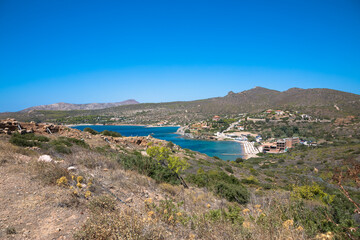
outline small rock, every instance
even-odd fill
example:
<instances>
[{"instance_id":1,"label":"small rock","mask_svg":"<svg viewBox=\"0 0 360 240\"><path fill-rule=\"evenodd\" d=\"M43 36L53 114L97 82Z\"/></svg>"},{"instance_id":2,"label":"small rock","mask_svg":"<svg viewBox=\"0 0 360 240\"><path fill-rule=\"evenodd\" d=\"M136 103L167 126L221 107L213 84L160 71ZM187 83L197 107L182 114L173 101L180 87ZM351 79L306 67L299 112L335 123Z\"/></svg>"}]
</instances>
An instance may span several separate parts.
<instances>
[{"instance_id":1,"label":"small rock","mask_svg":"<svg viewBox=\"0 0 360 240\"><path fill-rule=\"evenodd\" d=\"M51 162L52 160L51 156L47 155L41 155L38 160L39 161L47 162Z\"/></svg>"},{"instance_id":2,"label":"small rock","mask_svg":"<svg viewBox=\"0 0 360 240\"><path fill-rule=\"evenodd\" d=\"M134 200L130 197L126 199L125 202L128 203L132 202Z\"/></svg>"},{"instance_id":3,"label":"small rock","mask_svg":"<svg viewBox=\"0 0 360 240\"><path fill-rule=\"evenodd\" d=\"M76 171L77 169L77 167L73 166L71 166L67 168L67 170L72 171Z\"/></svg>"}]
</instances>

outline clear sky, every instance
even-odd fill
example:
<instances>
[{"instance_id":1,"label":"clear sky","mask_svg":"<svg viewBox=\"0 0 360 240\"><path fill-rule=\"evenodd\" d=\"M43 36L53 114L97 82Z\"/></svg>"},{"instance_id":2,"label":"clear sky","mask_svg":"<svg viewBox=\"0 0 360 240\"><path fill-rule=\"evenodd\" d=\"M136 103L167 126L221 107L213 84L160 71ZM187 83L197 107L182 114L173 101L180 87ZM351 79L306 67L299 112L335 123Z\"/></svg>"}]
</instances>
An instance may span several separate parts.
<instances>
[{"instance_id":1,"label":"clear sky","mask_svg":"<svg viewBox=\"0 0 360 240\"><path fill-rule=\"evenodd\" d=\"M330 88L360 94L360 0L304 0L224 1L170 0L159 1L153 0L136 1L46 0L40 1L0 0L0 111L17 111L31 106L59 102L80 103L121 101L132 98L142 102L159 102L181 100L192 100L226 95L228 91L238 92L258 86L281 90L293 87L310 88Z\"/></svg>"}]
</instances>

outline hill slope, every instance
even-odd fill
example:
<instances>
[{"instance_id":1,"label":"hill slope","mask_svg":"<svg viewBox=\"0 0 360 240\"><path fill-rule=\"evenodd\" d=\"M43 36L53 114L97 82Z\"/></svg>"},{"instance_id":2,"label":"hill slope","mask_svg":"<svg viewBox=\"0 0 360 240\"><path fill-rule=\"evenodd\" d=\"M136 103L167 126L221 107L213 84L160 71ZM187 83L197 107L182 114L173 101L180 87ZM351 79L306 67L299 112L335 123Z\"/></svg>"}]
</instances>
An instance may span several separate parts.
<instances>
[{"instance_id":1,"label":"hill slope","mask_svg":"<svg viewBox=\"0 0 360 240\"><path fill-rule=\"evenodd\" d=\"M0 114L0 118L12 117L24 121L34 120L41 121L54 121L59 122L72 117L97 116L112 116L124 118L129 123L151 123L159 121L167 120L181 123L193 120L199 120L207 118L213 115L235 115L246 112L253 113L263 111L267 109L296 110L316 117L327 118L334 118L352 115L358 116L360 112L360 95L328 89L319 88L315 89L308 89L292 88L282 92L259 87L237 93L230 92L225 96L193 101L182 102L152 103L125 105L101 109L88 110L53 111L35 110L30 112L6 113Z\"/></svg>"}]
</instances>

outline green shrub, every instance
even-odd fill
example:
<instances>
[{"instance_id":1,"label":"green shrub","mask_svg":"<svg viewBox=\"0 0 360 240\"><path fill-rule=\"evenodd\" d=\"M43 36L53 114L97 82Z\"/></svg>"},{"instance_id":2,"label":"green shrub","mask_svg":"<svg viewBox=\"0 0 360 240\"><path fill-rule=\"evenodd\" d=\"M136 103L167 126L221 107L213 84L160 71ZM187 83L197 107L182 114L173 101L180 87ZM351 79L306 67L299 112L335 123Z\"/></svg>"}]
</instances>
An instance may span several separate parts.
<instances>
[{"instance_id":1,"label":"green shrub","mask_svg":"<svg viewBox=\"0 0 360 240\"><path fill-rule=\"evenodd\" d=\"M227 166L226 165L225 170L230 173L234 173L232 167L231 166Z\"/></svg>"},{"instance_id":2,"label":"green shrub","mask_svg":"<svg viewBox=\"0 0 360 240\"><path fill-rule=\"evenodd\" d=\"M215 170L211 170L207 172L205 172L200 168L196 174L192 174L188 175L187 180L192 183L200 187L205 187L222 197L230 201L234 201L242 204L246 203L249 199L249 194L246 188L241 184L240 180L233 176L234 175L229 175L222 171Z\"/></svg>"},{"instance_id":3,"label":"green shrub","mask_svg":"<svg viewBox=\"0 0 360 240\"><path fill-rule=\"evenodd\" d=\"M215 192L220 196L228 200L229 201L237 202L241 204L244 204L248 202L249 198L249 194L246 188L241 185L228 184L221 182L215 185Z\"/></svg>"},{"instance_id":4,"label":"green shrub","mask_svg":"<svg viewBox=\"0 0 360 240\"><path fill-rule=\"evenodd\" d=\"M238 206L228 206L228 208L218 209L211 210L205 214L205 219L214 222L223 220L231 222L232 224L236 224L240 225L244 222L244 218L242 216L241 211L242 209Z\"/></svg>"},{"instance_id":5,"label":"green shrub","mask_svg":"<svg viewBox=\"0 0 360 240\"><path fill-rule=\"evenodd\" d=\"M250 176L246 178L241 180L242 183L249 184L255 184L255 185L259 184L259 182L254 176Z\"/></svg>"},{"instance_id":6,"label":"green shrub","mask_svg":"<svg viewBox=\"0 0 360 240\"><path fill-rule=\"evenodd\" d=\"M171 149L174 147L174 143L170 141L169 141L166 146Z\"/></svg>"},{"instance_id":7,"label":"green shrub","mask_svg":"<svg viewBox=\"0 0 360 240\"><path fill-rule=\"evenodd\" d=\"M99 134L100 133L95 130L91 128L87 127L86 128L85 127L83 131L86 132L88 132L92 134L93 135Z\"/></svg>"},{"instance_id":8,"label":"green shrub","mask_svg":"<svg viewBox=\"0 0 360 240\"><path fill-rule=\"evenodd\" d=\"M165 182L176 185L180 184L180 181L175 173L168 168L163 166L153 159L139 155L119 155L117 160L122 166L126 170L134 170L140 173L150 177L159 182Z\"/></svg>"},{"instance_id":9,"label":"green shrub","mask_svg":"<svg viewBox=\"0 0 360 240\"><path fill-rule=\"evenodd\" d=\"M90 211L95 213L97 212L110 211L114 211L116 206L116 202L113 197L106 195L102 195L92 199L89 204L89 207Z\"/></svg>"},{"instance_id":10,"label":"green shrub","mask_svg":"<svg viewBox=\"0 0 360 240\"><path fill-rule=\"evenodd\" d=\"M55 145L54 149L55 149L56 152L64 154L68 154L72 153L71 149L63 145Z\"/></svg>"},{"instance_id":11,"label":"green shrub","mask_svg":"<svg viewBox=\"0 0 360 240\"><path fill-rule=\"evenodd\" d=\"M17 233L16 229L13 227L7 227L6 230L6 234L11 235L12 235Z\"/></svg>"},{"instance_id":12,"label":"green shrub","mask_svg":"<svg viewBox=\"0 0 360 240\"><path fill-rule=\"evenodd\" d=\"M66 138L69 142L74 143L76 145L80 146L84 148L89 148L89 146L85 141L81 139L80 141L80 139L72 138Z\"/></svg>"},{"instance_id":13,"label":"green shrub","mask_svg":"<svg viewBox=\"0 0 360 240\"><path fill-rule=\"evenodd\" d=\"M65 146L70 147L74 145L68 140L69 139L62 137L58 137L60 138L51 141L50 144L54 146Z\"/></svg>"},{"instance_id":14,"label":"green shrub","mask_svg":"<svg viewBox=\"0 0 360 240\"><path fill-rule=\"evenodd\" d=\"M326 204L330 204L333 200L334 199L334 195L330 195L324 192L320 186L316 184L312 185L303 185L305 186L294 187L291 196L294 199L316 200L320 201Z\"/></svg>"},{"instance_id":15,"label":"green shrub","mask_svg":"<svg viewBox=\"0 0 360 240\"><path fill-rule=\"evenodd\" d=\"M11 137L9 141L11 143L18 146L25 147L32 147L36 146L40 147L43 145L40 143L44 142L48 142L49 140L49 138L42 136L36 135L33 133L24 134L14 133Z\"/></svg>"},{"instance_id":16,"label":"green shrub","mask_svg":"<svg viewBox=\"0 0 360 240\"><path fill-rule=\"evenodd\" d=\"M105 130L102 132L100 133L105 136L117 137L121 137L123 136L119 133L114 131Z\"/></svg>"}]
</instances>

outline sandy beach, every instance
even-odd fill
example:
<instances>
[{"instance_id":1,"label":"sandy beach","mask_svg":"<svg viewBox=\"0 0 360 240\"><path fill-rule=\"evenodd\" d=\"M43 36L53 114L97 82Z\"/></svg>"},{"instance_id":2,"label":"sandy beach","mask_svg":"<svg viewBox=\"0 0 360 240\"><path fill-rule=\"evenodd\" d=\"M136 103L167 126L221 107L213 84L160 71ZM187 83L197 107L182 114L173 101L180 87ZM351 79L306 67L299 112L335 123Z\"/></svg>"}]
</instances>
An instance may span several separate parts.
<instances>
[{"instance_id":1,"label":"sandy beach","mask_svg":"<svg viewBox=\"0 0 360 240\"><path fill-rule=\"evenodd\" d=\"M242 145L241 146L244 158L245 159L247 159L253 157L257 157L257 155L259 152L259 150L255 147L253 142L243 141L235 141L238 142Z\"/></svg>"}]
</instances>

